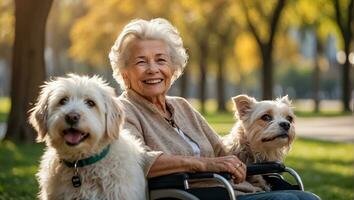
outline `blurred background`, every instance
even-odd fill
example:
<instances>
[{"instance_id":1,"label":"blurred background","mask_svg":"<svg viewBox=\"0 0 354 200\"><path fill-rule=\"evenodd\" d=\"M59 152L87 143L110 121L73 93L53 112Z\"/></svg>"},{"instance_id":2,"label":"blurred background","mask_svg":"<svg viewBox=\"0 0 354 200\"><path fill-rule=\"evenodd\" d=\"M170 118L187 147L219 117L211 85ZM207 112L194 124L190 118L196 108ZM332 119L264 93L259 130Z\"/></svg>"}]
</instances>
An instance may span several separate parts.
<instances>
[{"instance_id":1,"label":"blurred background","mask_svg":"<svg viewBox=\"0 0 354 200\"><path fill-rule=\"evenodd\" d=\"M108 57L108 52L125 24L136 18L149 19L159 17L167 18L179 30L190 57L184 74L171 88L170 95L184 96L202 113L218 133L223 134L229 132L234 122L230 97L243 93L262 99L270 99L288 94L293 101L298 118L297 123L298 135L301 136L287 162L305 174L305 183L315 192L319 193L327 199L353 199L354 181L353 175L354 159L354 119L353 114L354 80L354 0L165 0L0 0L0 139L4 139L0 144L0 199L35 197L37 187L34 176L43 146L32 144L36 135L27 122L28 112L37 98L40 86L44 80L74 72L87 75L100 74L121 94L119 87L113 79ZM11 191L9 181L13 184L30 183L19 191ZM312 171L298 161L317 164ZM317 186L327 181L329 186ZM309 151L314 152L307 158ZM338 181L343 185L335 186Z\"/></svg>"}]
</instances>

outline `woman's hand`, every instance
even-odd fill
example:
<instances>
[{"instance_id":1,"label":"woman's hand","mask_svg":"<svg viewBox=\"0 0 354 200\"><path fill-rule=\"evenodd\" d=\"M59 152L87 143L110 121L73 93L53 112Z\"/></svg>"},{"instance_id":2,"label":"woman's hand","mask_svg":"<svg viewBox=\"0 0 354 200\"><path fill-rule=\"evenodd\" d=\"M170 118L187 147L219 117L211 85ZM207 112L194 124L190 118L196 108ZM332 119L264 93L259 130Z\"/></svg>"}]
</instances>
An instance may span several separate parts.
<instances>
[{"instance_id":1,"label":"woman's hand","mask_svg":"<svg viewBox=\"0 0 354 200\"><path fill-rule=\"evenodd\" d=\"M151 167L147 176L149 177L154 177L173 173L182 172L227 172L231 174L233 179L235 183L240 183L244 181L246 177L246 165L235 156L231 155L222 157L201 157L183 156L169 155L161 154L155 161Z\"/></svg>"},{"instance_id":2,"label":"woman's hand","mask_svg":"<svg viewBox=\"0 0 354 200\"><path fill-rule=\"evenodd\" d=\"M235 156L233 155L229 155L231 156L217 157L213 158L205 157L199 158L199 159L202 163L200 171L207 172L227 172L231 174L232 174L233 181L236 183L240 183L244 181L246 177L246 165Z\"/></svg>"}]
</instances>

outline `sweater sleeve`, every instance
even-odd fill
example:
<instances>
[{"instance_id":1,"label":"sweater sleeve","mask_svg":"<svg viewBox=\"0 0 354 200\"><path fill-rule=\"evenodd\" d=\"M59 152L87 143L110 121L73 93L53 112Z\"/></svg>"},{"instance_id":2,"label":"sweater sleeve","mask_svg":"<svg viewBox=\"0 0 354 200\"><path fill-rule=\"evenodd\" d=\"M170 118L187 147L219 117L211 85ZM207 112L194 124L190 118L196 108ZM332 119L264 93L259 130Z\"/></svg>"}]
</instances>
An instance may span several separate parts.
<instances>
[{"instance_id":1,"label":"sweater sleeve","mask_svg":"<svg viewBox=\"0 0 354 200\"><path fill-rule=\"evenodd\" d=\"M142 144L145 151L144 150L143 161L143 168L145 177L147 177L147 175L149 172L151 167L155 161L163 152L161 151L154 151L148 146L146 144L144 140L143 134L141 128L140 130L134 121L131 117L127 116L124 125L124 129L128 130L130 133L131 134L136 137L136 139L140 141L141 145Z\"/></svg>"}]
</instances>

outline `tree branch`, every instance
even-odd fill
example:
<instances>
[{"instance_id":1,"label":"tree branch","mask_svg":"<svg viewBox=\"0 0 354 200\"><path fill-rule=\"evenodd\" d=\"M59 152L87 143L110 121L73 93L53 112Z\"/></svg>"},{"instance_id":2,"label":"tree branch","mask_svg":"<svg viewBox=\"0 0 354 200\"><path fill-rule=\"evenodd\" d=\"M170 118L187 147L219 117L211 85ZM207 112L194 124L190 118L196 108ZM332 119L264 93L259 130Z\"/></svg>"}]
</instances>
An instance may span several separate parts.
<instances>
[{"instance_id":1,"label":"tree branch","mask_svg":"<svg viewBox=\"0 0 354 200\"><path fill-rule=\"evenodd\" d=\"M342 23L342 18L341 13L339 0L334 0L334 4L336 17L336 21L339 28L343 36L344 36L346 31L345 30L344 25Z\"/></svg>"},{"instance_id":2,"label":"tree branch","mask_svg":"<svg viewBox=\"0 0 354 200\"><path fill-rule=\"evenodd\" d=\"M271 19L270 30L270 34L268 42L268 44L272 44L273 42L277 27L278 26L281 13L285 6L286 2L286 0L279 0L273 13L273 15Z\"/></svg>"},{"instance_id":3,"label":"tree branch","mask_svg":"<svg viewBox=\"0 0 354 200\"><path fill-rule=\"evenodd\" d=\"M259 45L262 49L264 45L262 40L261 40L260 36L255 27L253 23L250 18L248 11L248 9L244 1L245 0L241 0L241 4L244 10L247 22L250 29L255 38L258 45Z\"/></svg>"}]
</instances>

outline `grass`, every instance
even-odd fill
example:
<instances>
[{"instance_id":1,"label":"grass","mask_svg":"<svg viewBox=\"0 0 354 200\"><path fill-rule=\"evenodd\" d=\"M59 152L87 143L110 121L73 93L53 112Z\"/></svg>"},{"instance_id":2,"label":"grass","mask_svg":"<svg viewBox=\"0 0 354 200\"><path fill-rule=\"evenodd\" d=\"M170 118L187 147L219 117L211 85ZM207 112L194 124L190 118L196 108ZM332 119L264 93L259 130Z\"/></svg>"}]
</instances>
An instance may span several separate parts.
<instances>
[{"instance_id":1,"label":"grass","mask_svg":"<svg viewBox=\"0 0 354 200\"><path fill-rule=\"evenodd\" d=\"M306 139L297 139L290 153L285 162L287 166L290 166L298 172L302 178L306 190L310 191L320 196L324 200L330 199L343 200L354 199L354 171L353 167L354 161L354 148L353 144L347 144L312 140Z\"/></svg>"},{"instance_id":2,"label":"grass","mask_svg":"<svg viewBox=\"0 0 354 200\"><path fill-rule=\"evenodd\" d=\"M36 199L38 185L35 179L35 174L38 168L39 159L43 151L43 145L35 144L30 145L20 144L17 145L11 142L8 141L0 143L0 200L9 200L16 199L20 200L31 199Z\"/></svg>"}]
</instances>

